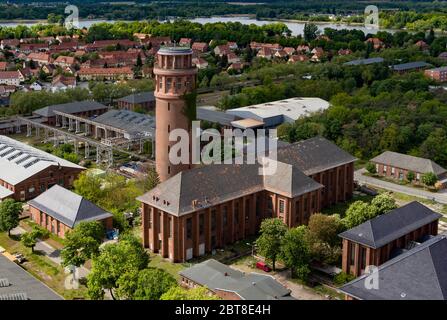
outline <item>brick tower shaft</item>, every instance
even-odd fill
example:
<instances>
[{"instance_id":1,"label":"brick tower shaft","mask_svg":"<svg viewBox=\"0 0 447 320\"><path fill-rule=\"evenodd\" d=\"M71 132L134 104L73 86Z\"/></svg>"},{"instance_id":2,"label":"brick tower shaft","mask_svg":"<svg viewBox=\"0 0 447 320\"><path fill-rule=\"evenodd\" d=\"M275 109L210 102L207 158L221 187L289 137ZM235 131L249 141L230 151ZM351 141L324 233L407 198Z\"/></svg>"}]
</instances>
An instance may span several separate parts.
<instances>
[{"instance_id":1,"label":"brick tower shaft","mask_svg":"<svg viewBox=\"0 0 447 320\"><path fill-rule=\"evenodd\" d=\"M164 181L182 171L190 168L190 164L172 164L169 159L169 155L170 147L177 142L169 142L169 133L175 129L182 129L190 131L190 122L184 112L185 104L184 94L192 93L196 87L196 81L197 69L192 63L192 49L183 47L162 47L158 52L154 72L156 84L155 92L156 102L156 135L155 139L156 170L159 176L160 181Z\"/></svg>"}]
</instances>

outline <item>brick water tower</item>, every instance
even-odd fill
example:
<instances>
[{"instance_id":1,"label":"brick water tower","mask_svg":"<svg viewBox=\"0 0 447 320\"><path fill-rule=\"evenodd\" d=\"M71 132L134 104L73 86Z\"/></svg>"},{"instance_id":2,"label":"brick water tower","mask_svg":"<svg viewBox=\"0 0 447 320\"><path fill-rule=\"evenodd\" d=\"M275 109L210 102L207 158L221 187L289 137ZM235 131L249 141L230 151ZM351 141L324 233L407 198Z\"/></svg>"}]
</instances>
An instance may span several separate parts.
<instances>
[{"instance_id":1,"label":"brick water tower","mask_svg":"<svg viewBox=\"0 0 447 320\"><path fill-rule=\"evenodd\" d=\"M156 142L155 146L156 164L156 170L161 181L165 181L179 172L190 168L190 164L183 164L173 165L169 160L169 148L177 142L169 142L169 134L173 129L180 128L190 131L191 124L184 111L186 103L185 99L185 95L193 92L196 87L196 81L197 69L192 63L192 49L185 47L161 47L158 51L156 59L156 63L153 70L155 76L156 86L154 94L156 98Z\"/></svg>"}]
</instances>

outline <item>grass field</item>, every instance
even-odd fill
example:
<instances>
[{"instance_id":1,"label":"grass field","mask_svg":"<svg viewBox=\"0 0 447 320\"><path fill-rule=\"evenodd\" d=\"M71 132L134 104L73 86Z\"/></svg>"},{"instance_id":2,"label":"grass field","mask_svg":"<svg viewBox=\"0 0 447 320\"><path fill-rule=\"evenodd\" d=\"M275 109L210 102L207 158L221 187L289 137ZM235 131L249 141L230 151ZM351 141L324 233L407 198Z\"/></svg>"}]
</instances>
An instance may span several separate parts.
<instances>
[{"instance_id":1,"label":"grass field","mask_svg":"<svg viewBox=\"0 0 447 320\"><path fill-rule=\"evenodd\" d=\"M15 237L9 238L7 233L0 233L0 246L4 247L8 252L13 253L20 252L26 257L27 261L20 265L31 274L54 290L66 299L87 299L87 290L85 286L81 285L79 289L75 290L67 290L64 285L65 283L66 275L63 268L46 257L39 252L31 253L31 250L25 247L20 243L19 239Z\"/></svg>"}]
</instances>

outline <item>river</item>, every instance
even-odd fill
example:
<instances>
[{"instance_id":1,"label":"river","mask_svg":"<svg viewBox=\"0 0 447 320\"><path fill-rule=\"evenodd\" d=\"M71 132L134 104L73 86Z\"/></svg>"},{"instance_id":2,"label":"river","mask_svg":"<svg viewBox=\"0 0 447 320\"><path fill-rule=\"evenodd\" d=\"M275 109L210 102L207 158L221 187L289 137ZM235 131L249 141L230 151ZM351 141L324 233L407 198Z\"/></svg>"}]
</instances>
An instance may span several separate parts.
<instances>
[{"instance_id":1,"label":"river","mask_svg":"<svg viewBox=\"0 0 447 320\"><path fill-rule=\"evenodd\" d=\"M243 24L254 24L260 26L271 23L278 22L271 20L257 20L246 16L218 17L213 17L189 19L191 21L203 24L207 23L224 22L239 22ZM339 30L342 29L350 29L348 30L357 29L362 31L365 33L375 33L379 30L369 29L362 25L351 25L331 23L315 23L322 32L326 28L331 28ZM293 35L302 35L305 23L303 22L283 21L292 32ZM0 26L14 27L20 25L31 26L40 23L46 23L43 21L25 21L21 22L13 21L11 22L1 21ZM113 23L113 20L81 20L79 24L81 28L86 27L88 28L95 23L106 22ZM381 29L386 31L393 32L393 30Z\"/></svg>"}]
</instances>

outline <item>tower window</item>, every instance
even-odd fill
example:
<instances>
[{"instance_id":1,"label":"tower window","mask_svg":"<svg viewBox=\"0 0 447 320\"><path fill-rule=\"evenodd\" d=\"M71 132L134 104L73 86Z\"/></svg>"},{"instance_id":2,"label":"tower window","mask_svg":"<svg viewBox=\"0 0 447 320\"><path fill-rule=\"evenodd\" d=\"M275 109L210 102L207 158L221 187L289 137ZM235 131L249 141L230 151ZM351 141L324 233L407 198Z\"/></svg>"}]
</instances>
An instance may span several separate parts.
<instances>
[{"instance_id":1,"label":"tower window","mask_svg":"<svg viewBox=\"0 0 447 320\"><path fill-rule=\"evenodd\" d=\"M168 103L168 111L170 111L170 103Z\"/></svg>"},{"instance_id":2,"label":"tower window","mask_svg":"<svg viewBox=\"0 0 447 320\"><path fill-rule=\"evenodd\" d=\"M170 166L168 166L168 174L170 174Z\"/></svg>"},{"instance_id":3,"label":"tower window","mask_svg":"<svg viewBox=\"0 0 447 320\"><path fill-rule=\"evenodd\" d=\"M168 125L168 134L170 131L170 125Z\"/></svg>"}]
</instances>

